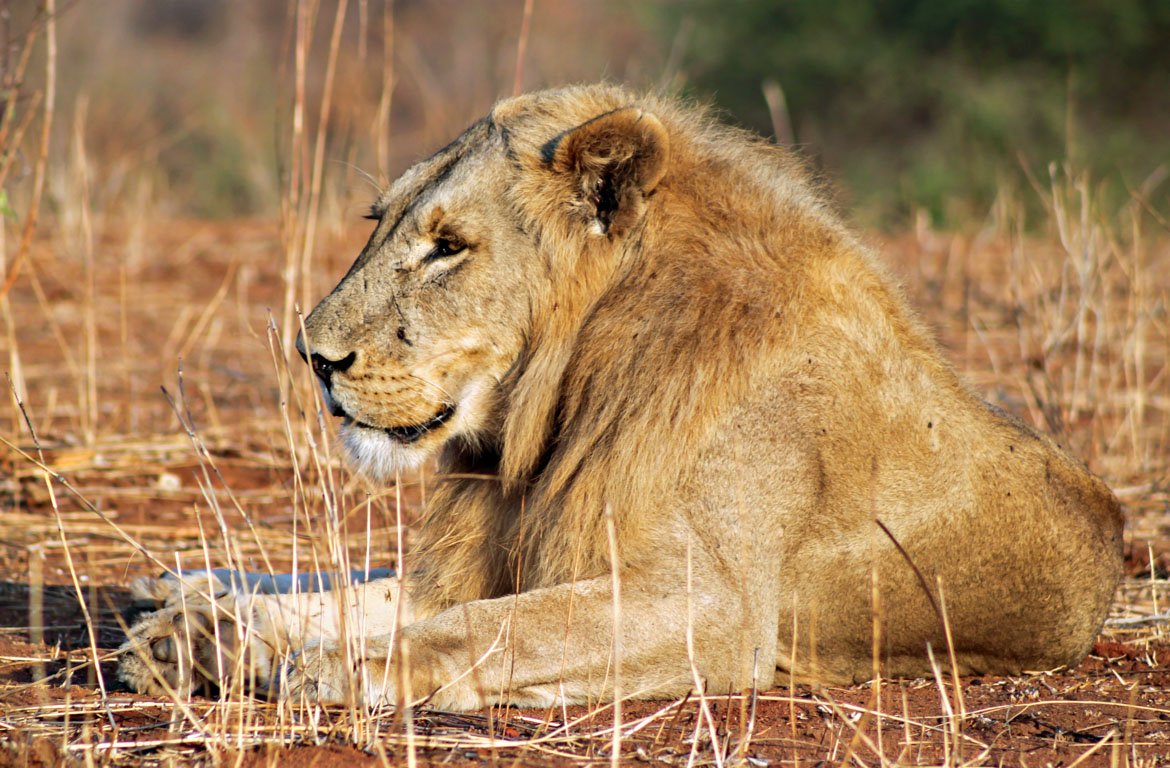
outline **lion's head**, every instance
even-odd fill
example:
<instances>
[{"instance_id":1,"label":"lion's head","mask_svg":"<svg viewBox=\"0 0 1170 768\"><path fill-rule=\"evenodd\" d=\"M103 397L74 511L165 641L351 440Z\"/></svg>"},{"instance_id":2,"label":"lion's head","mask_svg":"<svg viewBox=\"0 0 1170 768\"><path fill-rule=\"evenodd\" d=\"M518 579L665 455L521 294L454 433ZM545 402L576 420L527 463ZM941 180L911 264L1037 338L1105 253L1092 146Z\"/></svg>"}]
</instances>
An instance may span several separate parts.
<instances>
[{"instance_id":1,"label":"lion's head","mask_svg":"<svg viewBox=\"0 0 1170 768\"><path fill-rule=\"evenodd\" d=\"M319 377L328 410L344 420L344 441L357 466L378 477L418 463L452 441L501 444L547 426L553 406L544 386L525 386L525 371L538 367L543 381L565 365L556 340L570 333L601 284L617 269L627 243L637 238L648 201L666 174L669 146L668 134L658 117L632 105L629 93L615 87L595 86L542 93L505 101L444 149L408 170L371 208L376 230L346 276L309 316L298 348ZM537 447L522 449L504 455L505 465L530 467ZM522 403L527 420L523 425L509 413Z\"/></svg>"}]
</instances>

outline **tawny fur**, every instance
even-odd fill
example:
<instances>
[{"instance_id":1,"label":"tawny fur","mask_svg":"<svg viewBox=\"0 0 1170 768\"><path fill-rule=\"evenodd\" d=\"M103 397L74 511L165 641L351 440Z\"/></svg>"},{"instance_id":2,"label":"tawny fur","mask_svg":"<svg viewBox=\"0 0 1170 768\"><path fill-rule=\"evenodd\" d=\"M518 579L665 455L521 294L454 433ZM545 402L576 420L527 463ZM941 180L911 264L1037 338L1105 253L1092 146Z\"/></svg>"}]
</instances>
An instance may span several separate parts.
<instances>
[{"instance_id":1,"label":"tawny fur","mask_svg":"<svg viewBox=\"0 0 1170 768\"><path fill-rule=\"evenodd\" d=\"M327 651L291 668L288 689L333 698L400 699L403 686L441 706L469 709L491 701L536 704L612 697L614 661L611 520L617 535L623 692L661 697L689 690L697 673L712 693L770 684L777 672L828 682L929 674L928 648L946 654L945 612L959 669L965 673L1008 673L1077 663L1093 644L1120 575L1122 523L1118 504L1106 486L1049 439L981 400L962 384L886 272L823 200L792 153L722 124L691 104L600 85L541 92L505 101L450 146L410 170L379 201L380 224L352 270L306 321L308 352L349 366L330 374L327 398L347 415L346 442L359 465L381 474L439 453L439 480L410 560L404 596L417 620L365 653L381 683L357 683L342 651ZM425 422L453 405L453 416L412 443L396 442L382 432ZM397 590L359 601L384 627L397 602ZM410 670L397 669L400 640L409 646ZM439 242L463 248L453 255L434 256Z\"/></svg>"}]
</instances>

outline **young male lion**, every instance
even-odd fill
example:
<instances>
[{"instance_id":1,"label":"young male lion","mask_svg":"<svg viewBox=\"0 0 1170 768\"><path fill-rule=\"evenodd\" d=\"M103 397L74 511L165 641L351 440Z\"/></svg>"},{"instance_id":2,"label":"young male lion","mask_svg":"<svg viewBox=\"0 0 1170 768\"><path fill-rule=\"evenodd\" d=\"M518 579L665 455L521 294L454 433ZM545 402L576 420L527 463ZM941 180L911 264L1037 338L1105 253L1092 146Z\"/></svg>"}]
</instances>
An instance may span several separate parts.
<instances>
[{"instance_id":1,"label":"young male lion","mask_svg":"<svg viewBox=\"0 0 1170 768\"><path fill-rule=\"evenodd\" d=\"M348 454L360 469L383 479L437 454L439 479L405 575L338 590L276 595L209 574L141 581L135 591L161 606L132 627L121 675L139 691L181 687L201 677L246 676L260 686L325 702L429 700L436 707L471 709L493 702L538 705L626 697L674 697L700 685L713 694L772 685L777 673L833 683L930 674L930 651L944 663L950 652L960 673L1005 674L1077 663L1092 645L1120 575L1122 519L1111 491L1050 440L971 393L958 379L884 270L820 198L789 151L720 124L692 105L597 84L506 99L446 148L407 171L374 205L375 232L347 275L310 315L299 348L319 377L327 410L339 418Z\"/></svg>"}]
</instances>

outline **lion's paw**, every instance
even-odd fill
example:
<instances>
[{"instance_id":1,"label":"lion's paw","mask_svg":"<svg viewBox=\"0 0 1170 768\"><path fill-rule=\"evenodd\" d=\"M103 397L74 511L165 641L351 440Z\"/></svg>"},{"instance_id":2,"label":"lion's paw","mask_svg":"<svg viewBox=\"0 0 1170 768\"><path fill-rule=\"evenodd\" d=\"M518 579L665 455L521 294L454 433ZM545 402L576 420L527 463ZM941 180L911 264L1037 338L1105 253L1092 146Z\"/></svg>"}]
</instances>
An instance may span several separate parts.
<instances>
[{"instance_id":1,"label":"lion's paw","mask_svg":"<svg viewBox=\"0 0 1170 768\"><path fill-rule=\"evenodd\" d=\"M296 703L341 704L363 704L369 706L386 703L394 703L394 689L389 662L383 658L368 658L357 663L340 645L331 642L308 647L292 655L282 668L278 685L281 698Z\"/></svg>"},{"instance_id":2,"label":"lion's paw","mask_svg":"<svg viewBox=\"0 0 1170 768\"><path fill-rule=\"evenodd\" d=\"M208 578L191 576L181 580L170 578L137 580L130 586L138 614L132 621L121 649L118 677L133 690L154 695L187 694L221 686L229 680L242 680L254 689L265 689L271 677L273 649L263 638L264 634L254 611L248 609L246 596L234 595L220 582L209 590Z\"/></svg>"}]
</instances>

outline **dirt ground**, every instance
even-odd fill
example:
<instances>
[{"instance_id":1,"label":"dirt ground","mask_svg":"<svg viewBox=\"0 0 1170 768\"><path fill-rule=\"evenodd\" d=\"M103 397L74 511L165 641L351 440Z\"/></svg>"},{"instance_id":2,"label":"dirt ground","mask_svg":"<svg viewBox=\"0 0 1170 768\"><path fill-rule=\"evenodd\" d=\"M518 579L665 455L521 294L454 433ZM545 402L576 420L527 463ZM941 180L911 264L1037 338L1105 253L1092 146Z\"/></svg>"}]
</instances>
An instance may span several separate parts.
<instances>
[{"instance_id":1,"label":"dirt ground","mask_svg":"<svg viewBox=\"0 0 1170 768\"><path fill-rule=\"evenodd\" d=\"M346 542L350 562L392 566L400 537L408 557L410 530L426 497L428 475L407 478L396 488L375 487L347 473L329 447L329 424L318 424L308 372L280 352L285 299L279 233L270 222L103 222L83 242L55 235L37 243L30 266L0 309L0 359L24 405L7 396L0 408L0 744L0 764L319 766L450 764L560 765L611 761L614 709L494 710L464 716L438 712L292 712L256 702L152 699L120 689L113 674L129 580L177 564L188 569L230 562L256 569L306 567L330 533ZM921 229L877 244L964 375L982 395L1064 440L1115 488L1127 511L1127 573L1112 616L1091 655L1077 669L1008 677L887 681L850 688L785 688L731 697L624 703L619 755L623 761L683 764L818 765L822 764L1153 765L1170 763L1170 479L1167 474L1170 247L1145 245L1140 257L1106 249L1089 283L1059 238L944 234ZM355 218L344 232L328 233L314 265L313 297L320 296L356 254L366 230Z\"/></svg>"}]
</instances>

